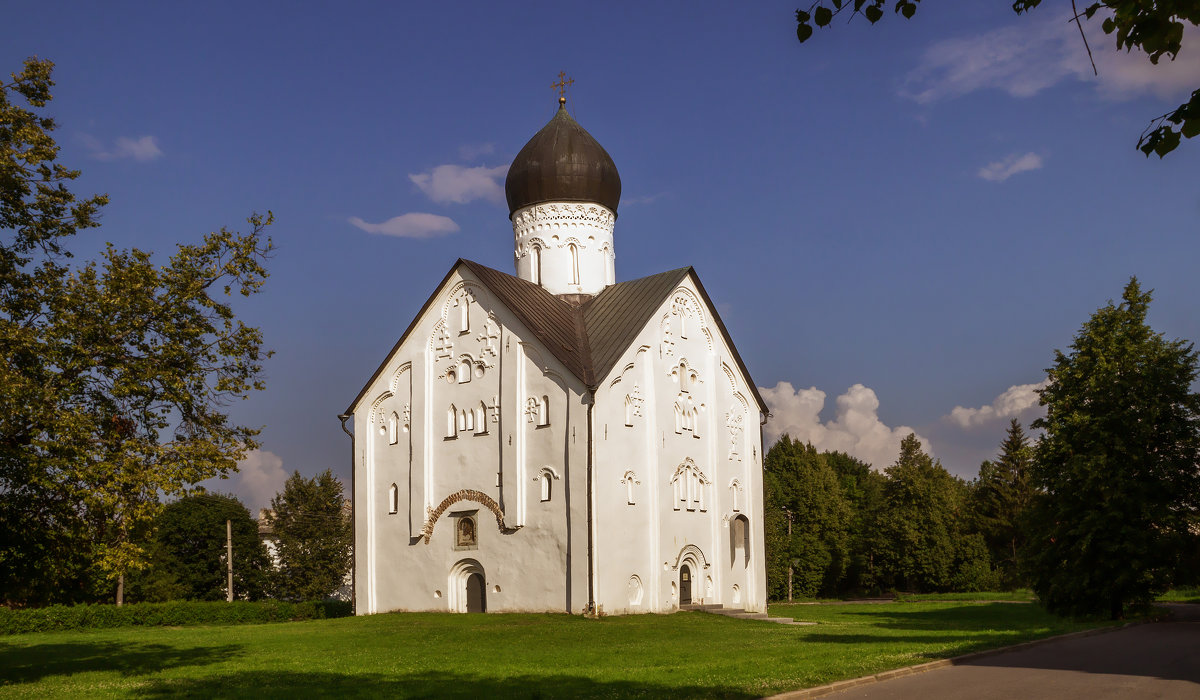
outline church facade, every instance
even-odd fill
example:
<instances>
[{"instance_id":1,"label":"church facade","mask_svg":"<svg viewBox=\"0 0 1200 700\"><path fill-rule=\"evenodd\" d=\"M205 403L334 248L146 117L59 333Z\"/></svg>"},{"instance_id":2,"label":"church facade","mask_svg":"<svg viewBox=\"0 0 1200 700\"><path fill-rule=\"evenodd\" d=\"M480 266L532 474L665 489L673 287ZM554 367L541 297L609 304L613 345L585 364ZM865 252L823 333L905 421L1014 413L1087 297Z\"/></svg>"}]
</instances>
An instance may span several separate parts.
<instances>
[{"instance_id":1,"label":"church facade","mask_svg":"<svg viewBox=\"0 0 1200 700\"><path fill-rule=\"evenodd\" d=\"M358 614L392 611L537 611L614 614L672 611L689 604L716 604L753 611L766 610L762 507L762 431L767 409L694 269L686 268L616 283L613 237L620 194L619 174L607 152L570 116L561 98L558 113L516 156L505 184L514 236L516 276L462 259L455 263L346 412L354 424L355 597Z\"/></svg>"}]
</instances>

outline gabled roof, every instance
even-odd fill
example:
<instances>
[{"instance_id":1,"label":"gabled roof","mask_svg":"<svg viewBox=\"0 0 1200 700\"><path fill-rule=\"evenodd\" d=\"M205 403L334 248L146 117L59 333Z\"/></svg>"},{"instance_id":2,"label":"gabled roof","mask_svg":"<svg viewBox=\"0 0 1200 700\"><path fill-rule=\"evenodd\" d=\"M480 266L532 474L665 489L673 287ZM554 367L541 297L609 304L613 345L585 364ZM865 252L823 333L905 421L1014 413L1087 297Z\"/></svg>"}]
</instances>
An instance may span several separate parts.
<instances>
[{"instance_id":1,"label":"gabled roof","mask_svg":"<svg viewBox=\"0 0 1200 700\"><path fill-rule=\"evenodd\" d=\"M625 351L674 289L685 279L690 276L711 314L761 411L766 413L768 409L734 345L727 330L693 268L682 268L607 286L596 296L579 306L566 302L538 285L469 260L459 259L436 288L388 355L388 359L400 348L456 269L463 266L496 296L567 369L589 387L594 387L608 375ZM351 412L384 369L386 358L346 411Z\"/></svg>"}]
</instances>

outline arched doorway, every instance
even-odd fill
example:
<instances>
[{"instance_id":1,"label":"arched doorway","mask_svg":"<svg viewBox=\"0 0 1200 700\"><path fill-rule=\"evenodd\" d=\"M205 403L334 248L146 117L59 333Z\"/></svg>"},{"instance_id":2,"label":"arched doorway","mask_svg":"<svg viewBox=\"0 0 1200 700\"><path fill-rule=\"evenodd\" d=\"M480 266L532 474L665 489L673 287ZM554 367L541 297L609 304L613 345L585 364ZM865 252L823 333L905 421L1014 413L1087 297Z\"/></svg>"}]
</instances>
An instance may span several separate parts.
<instances>
[{"instance_id":1,"label":"arched doorway","mask_svg":"<svg viewBox=\"0 0 1200 700\"><path fill-rule=\"evenodd\" d=\"M692 573L690 568L686 563L680 567L680 577L679 581L680 597L680 605L690 605L692 602Z\"/></svg>"},{"instance_id":2,"label":"arched doorway","mask_svg":"<svg viewBox=\"0 0 1200 700\"><path fill-rule=\"evenodd\" d=\"M481 613L486 612L486 596L484 576L480 573L476 572L471 574L467 577L466 584L466 612L471 613Z\"/></svg>"},{"instance_id":3,"label":"arched doorway","mask_svg":"<svg viewBox=\"0 0 1200 700\"><path fill-rule=\"evenodd\" d=\"M475 559L464 559L456 563L451 569L448 579L448 585L449 593L447 602L449 611L462 613L475 612L486 612L487 607L486 594L487 577L483 567Z\"/></svg>"}]
</instances>

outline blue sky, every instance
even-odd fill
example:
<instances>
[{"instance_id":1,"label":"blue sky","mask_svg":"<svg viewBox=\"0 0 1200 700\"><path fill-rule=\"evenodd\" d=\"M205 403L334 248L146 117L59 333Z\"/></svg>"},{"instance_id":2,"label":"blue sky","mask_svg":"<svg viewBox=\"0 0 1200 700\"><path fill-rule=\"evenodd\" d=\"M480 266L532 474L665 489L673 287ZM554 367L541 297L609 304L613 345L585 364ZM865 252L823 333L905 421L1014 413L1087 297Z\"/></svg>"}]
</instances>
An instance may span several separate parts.
<instances>
[{"instance_id":1,"label":"blue sky","mask_svg":"<svg viewBox=\"0 0 1200 700\"><path fill-rule=\"evenodd\" d=\"M240 494L252 508L264 505L292 469L310 475L330 466L349 482L349 442L336 420L457 256L511 271L511 231L502 197L503 173L516 151L552 116L557 105L550 84L561 69L575 80L568 107L614 158L625 186L615 235L618 280L694 265L776 414L770 426L886 465L906 430L915 430L950 470L969 478L996 449L1010 415L1027 422L1037 415L1031 388L1091 312L1119 294L1131 274L1156 291L1150 322L1169 337L1200 338L1200 143L1187 142L1165 160L1144 158L1133 146L1149 119L1177 106L1200 82L1200 36L1190 31L1176 63L1156 68L1091 31L1101 77L1092 77L1076 30L1057 6L1016 18L1005 1L924 4L910 22L890 15L879 25L839 20L802 46L795 41L792 3L636 3L18 3L8 8L0 42L5 74L31 54L56 61L53 114L63 163L84 170L75 192L110 194L103 227L75 242L82 258L110 242L169 254L175 244L271 208L278 251L265 292L239 307L245 321L262 327L275 356L267 365L267 390L231 408L236 420L263 427L263 446L222 489Z\"/></svg>"}]
</instances>

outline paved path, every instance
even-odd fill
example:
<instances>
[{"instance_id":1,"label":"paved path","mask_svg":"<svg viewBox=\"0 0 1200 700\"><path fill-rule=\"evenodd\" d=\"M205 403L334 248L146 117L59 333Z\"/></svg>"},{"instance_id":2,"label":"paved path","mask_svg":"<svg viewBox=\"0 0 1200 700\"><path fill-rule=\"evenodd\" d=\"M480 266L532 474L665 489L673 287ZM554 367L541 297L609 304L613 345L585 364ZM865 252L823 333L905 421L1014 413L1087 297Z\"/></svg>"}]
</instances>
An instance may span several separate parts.
<instances>
[{"instance_id":1,"label":"paved path","mask_svg":"<svg viewBox=\"0 0 1200 700\"><path fill-rule=\"evenodd\" d=\"M957 665L855 687L828 695L831 700L933 699L1010 700L1014 699L1095 700L1146 698L1193 700L1200 698L1200 605L1170 604L1174 621L1137 625L1104 634L1060 640L969 660Z\"/></svg>"}]
</instances>

